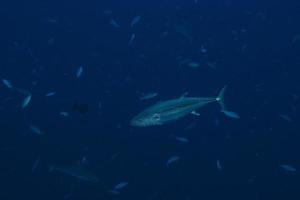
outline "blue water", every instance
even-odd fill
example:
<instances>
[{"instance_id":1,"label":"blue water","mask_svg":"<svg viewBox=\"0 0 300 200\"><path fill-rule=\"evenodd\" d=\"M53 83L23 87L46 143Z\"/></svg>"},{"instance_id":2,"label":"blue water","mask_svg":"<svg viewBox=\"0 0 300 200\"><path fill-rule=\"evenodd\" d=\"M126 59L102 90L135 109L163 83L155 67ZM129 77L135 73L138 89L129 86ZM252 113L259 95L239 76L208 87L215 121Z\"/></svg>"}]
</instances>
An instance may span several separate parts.
<instances>
[{"instance_id":1,"label":"blue water","mask_svg":"<svg viewBox=\"0 0 300 200\"><path fill-rule=\"evenodd\" d=\"M0 156L0 198L4 200L13 199L103 199L188 200L241 199L245 200L284 199L300 199L300 163L299 106L300 84L299 77L300 55L300 3L296 1L227 1L223 0L153 1L132 1L19 1L2 2L0 8L0 80ZM138 128L129 125L131 119L142 110L160 101L177 98L188 91L188 96L205 97L216 96L224 85L229 85L224 98L229 110L238 113L240 119L234 119L224 115L217 104L211 104L198 110L199 116L191 115L172 123L161 126ZM90 183L60 172L49 172L49 167L54 165L66 165L81 166L95 174L100 180L96 183ZM15 88L30 92L32 99L23 110L21 106L26 95ZM120 181L129 183L117 194L109 193ZM141 95L155 92L159 95L149 100L140 100ZM166 163L171 156L179 156L178 160L168 167ZM15 89L10 89L2 83L3 79L9 80ZM37 126L44 134L36 134L30 126ZM189 142L185 143L176 140L175 136L187 138ZM140 20L131 27L131 20L140 15ZM78 79L76 72L81 65L84 70ZM74 109L74 104L86 108L84 112ZM188 62L196 62L199 66L195 68L189 66ZM54 96L46 97L48 92L56 92ZM59 112L67 112L69 116L63 117ZM112 26L111 20L117 23L119 27ZM296 170L290 170L281 166L286 165ZM218 170L217 161L222 166ZM133 33L135 38L130 42Z\"/></svg>"}]
</instances>

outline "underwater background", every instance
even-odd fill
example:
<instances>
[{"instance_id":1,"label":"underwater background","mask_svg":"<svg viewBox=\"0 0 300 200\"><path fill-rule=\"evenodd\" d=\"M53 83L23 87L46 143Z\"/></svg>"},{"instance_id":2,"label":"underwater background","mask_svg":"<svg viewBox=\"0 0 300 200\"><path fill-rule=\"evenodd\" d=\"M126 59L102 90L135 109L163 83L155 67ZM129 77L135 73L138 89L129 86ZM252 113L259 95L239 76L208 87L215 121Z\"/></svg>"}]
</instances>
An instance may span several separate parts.
<instances>
[{"instance_id":1,"label":"underwater background","mask_svg":"<svg viewBox=\"0 0 300 200\"><path fill-rule=\"evenodd\" d=\"M300 114L300 79L300 2L291 0L257 1L213 0L137 1L95 0L85 1L19 1L1 1L0 8L0 91L0 183L0 196L1 200L20 199L87 199L190 200L241 199L245 200L284 199L300 199L300 177L298 171L300 167ZM215 97L224 85L228 86L225 95L225 103L229 110L235 113L240 117L226 116L217 103L212 103L177 121L159 126L141 127L130 126L131 119L143 110L158 102L184 96L201 97Z\"/></svg>"}]
</instances>

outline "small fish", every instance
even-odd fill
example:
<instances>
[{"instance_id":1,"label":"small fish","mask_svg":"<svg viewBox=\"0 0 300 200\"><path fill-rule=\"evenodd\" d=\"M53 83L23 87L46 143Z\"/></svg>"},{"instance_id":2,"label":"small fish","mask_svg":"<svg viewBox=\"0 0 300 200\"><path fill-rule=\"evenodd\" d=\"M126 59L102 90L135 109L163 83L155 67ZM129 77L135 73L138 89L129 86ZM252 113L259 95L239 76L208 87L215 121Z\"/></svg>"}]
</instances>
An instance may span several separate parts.
<instances>
[{"instance_id":1,"label":"small fish","mask_svg":"<svg viewBox=\"0 0 300 200\"><path fill-rule=\"evenodd\" d=\"M182 65L185 65L192 61L191 59L183 59L185 60L181 60L179 63L180 68Z\"/></svg>"},{"instance_id":2,"label":"small fish","mask_svg":"<svg viewBox=\"0 0 300 200\"><path fill-rule=\"evenodd\" d=\"M3 84L8 88L11 89L13 89L13 86L10 81L6 79L2 79Z\"/></svg>"},{"instance_id":3,"label":"small fish","mask_svg":"<svg viewBox=\"0 0 300 200\"><path fill-rule=\"evenodd\" d=\"M174 163L175 162L176 162L181 158L178 156L172 156L167 160L166 165L167 167L171 167L169 166Z\"/></svg>"},{"instance_id":4,"label":"small fish","mask_svg":"<svg viewBox=\"0 0 300 200\"><path fill-rule=\"evenodd\" d=\"M202 45L200 49L200 52L204 54L207 53L208 50Z\"/></svg>"},{"instance_id":5,"label":"small fish","mask_svg":"<svg viewBox=\"0 0 300 200\"><path fill-rule=\"evenodd\" d=\"M136 16L132 18L130 25L132 27L140 21L141 17L142 16Z\"/></svg>"},{"instance_id":6,"label":"small fish","mask_svg":"<svg viewBox=\"0 0 300 200\"><path fill-rule=\"evenodd\" d=\"M128 43L128 46L131 46L135 38L135 34L133 33L131 36L131 37Z\"/></svg>"},{"instance_id":7,"label":"small fish","mask_svg":"<svg viewBox=\"0 0 300 200\"><path fill-rule=\"evenodd\" d=\"M32 169L32 173L34 173L38 167L40 162L40 157L39 155L33 164Z\"/></svg>"},{"instance_id":8,"label":"small fish","mask_svg":"<svg viewBox=\"0 0 300 200\"><path fill-rule=\"evenodd\" d=\"M128 185L128 182L121 182L117 184L114 188L114 190L118 190L122 189Z\"/></svg>"},{"instance_id":9,"label":"small fish","mask_svg":"<svg viewBox=\"0 0 300 200\"><path fill-rule=\"evenodd\" d=\"M49 97L53 96L57 93L55 92L49 92L44 96Z\"/></svg>"},{"instance_id":10,"label":"small fish","mask_svg":"<svg viewBox=\"0 0 300 200\"><path fill-rule=\"evenodd\" d=\"M159 94L155 92L150 92L152 93L144 94L138 99L143 100L147 100L155 97Z\"/></svg>"},{"instance_id":11,"label":"small fish","mask_svg":"<svg viewBox=\"0 0 300 200\"><path fill-rule=\"evenodd\" d=\"M114 28L120 28L120 25L113 19L112 20L111 18L110 23Z\"/></svg>"},{"instance_id":12,"label":"small fish","mask_svg":"<svg viewBox=\"0 0 300 200\"><path fill-rule=\"evenodd\" d=\"M86 156L83 156L81 160L79 162L80 165L83 165L88 164L88 160Z\"/></svg>"},{"instance_id":13,"label":"small fish","mask_svg":"<svg viewBox=\"0 0 300 200\"><path fill-rule=\"evenodd\" d=\"M78 78L82 75L83 71L83 66L81 66L77 69L76 76Z\"/></svg>"},{"instance_id":14,"label":"small fish","mask_svg":"<svg viewBox=\"0 0 300 200\"><path fill-rule=\"evenodd\" d=\"M50 166L49 170L50 172L57 171L66 174L70 176L72 176L80 180L89 182L93 182L95 183L99 181L98 177L94 174L88 170L82 167L83 166L75 165L52 165L54 166Z\"/></svg>"},{"instance_id":15,"label":"small fish","mask_svg":"<svg viewBox=\"0 0 300 200\"><path fill-rule=\"evenodd\" d=\"M289 116L282 114L278 116L288 122L292 122L292 120Z\"/></svg>"},{"instance_id":16,"label":"small fish","mask_svg":"<svg viewBox=\"0 0 300 200\"><path fill-rule=\"evenodd\" d=\"M116 153L114 154L110 157L111 162L112 161L115 160L119 155L120 154Z\"/></svg>"},{"instance_id":17,"label":"small fish","mask_svg":"<svg viewBox=\"0 0 300 200\"><path fill-rule=\"evenodd\" d=\"M29 104L31 100L31 94L29 94L29 95L25 97L22 103L22 106L21 104L22 109L26 108Z\"/></svg>"},{"instance_id":18,"label":"small fish","mask_svg":"<svg viewBox=\"0 0 300 200\"><path fill-rule=\"evenodd\" d=\"M221 164L220 160L217 160L216 163L217 168L220 172L221 170L222 172L223 168Z\"/></svg>"},{"instance_id":19,"label":"small fish","mask_svg":"<svg viewBox=\"0 0 300 200\"><path fill-rule=\"evenodd\" d=\"M231 118L238 119L241 117L236 113L231 111L223 110L221 110L221 112L225 114L227 116Z\"/></svg>"},{"instance_id":20,"label":"small fish","mask_svg":"<svg viewBox=\"0 0 300 200\"><path fill-rule=\"evenodd\" d=\"M120 193L120 191L114 190L108 190L110 191L106 191L110 194L115 195L119 195Z\"/></svg>"},{"instance_id":21,"label":"small fish","mask_svg":"<svg viewBox=\"0 0 300 200\"><path fill-rule=\"evenodd\" d=\"M197 111L192 111L191 114L196 116L200 116L200 113L196 112Z\"/></svg>"},{"instance_id":22,"label":"small fish","mask_svg":"<svg viewBox=\"0 0 300 200\"><path fill-rule=\"evenodd\" d=\"M65 112L60 112L60 115L66 117L70 116L69 115L69 113Z\"/></svg>"},{"instance_id":23,"label":"small fish","mask_svg":"<svg viewBox=\"0 0 300 200\"><path fill-rule=\"evenodd\" d=\"M192 61L187 64L189 67L196 68L200 67L200 64L198 62Z\"/></svg>"},{"instance_id":24,"label":"small fish","mask_svg":"<svg viewBox=\"0 0 300 200\"><path fill-rule=\"evenodd\" d=\"M286 171L292 172L296 172L296 168L294 166L282 164L283 165L278 166L281 168Z\"/></svg>"},{"instance_id":25,"label":"small fish","mask_svg":"<svg viewBox=\"0 0 300 200\"><path fill-rule=\"evenodd\" d=\"M175 136L175 139L180 142L183 143L189 143L189 140L187 138L183 137Z\"/></svg>"},{"instance_id":26,"label":"small fish","mask_svg":"<svg viewBox=\"0 0 300 200\"><path fill-rule=\"evenodd\" d=\"M34 125L30 125L30 127L29 127L32 132L38 134L38 135L42 135L45 133L41 131L40 128Z\"/></svg>"}]
</instances>

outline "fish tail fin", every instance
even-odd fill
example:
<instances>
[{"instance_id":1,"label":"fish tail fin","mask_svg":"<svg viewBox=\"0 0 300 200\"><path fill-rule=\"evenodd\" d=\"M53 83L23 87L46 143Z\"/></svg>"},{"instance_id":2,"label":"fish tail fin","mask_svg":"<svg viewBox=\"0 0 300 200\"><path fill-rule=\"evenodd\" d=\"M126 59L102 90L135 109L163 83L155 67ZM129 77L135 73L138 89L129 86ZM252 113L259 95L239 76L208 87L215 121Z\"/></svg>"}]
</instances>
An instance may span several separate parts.
<instances>
[{"instance_id":1,"label":"fish tail fin","mask_svg":"<svg viewBox=\"0 0 300 200\"><path fill-rule=\"evenodd\" d=\"M224 101L224 96L227 86L226 84L219 93L216 99L219 104L220 104L222 110L226 110L226 107Z\"/></svg>"}]
</instances>

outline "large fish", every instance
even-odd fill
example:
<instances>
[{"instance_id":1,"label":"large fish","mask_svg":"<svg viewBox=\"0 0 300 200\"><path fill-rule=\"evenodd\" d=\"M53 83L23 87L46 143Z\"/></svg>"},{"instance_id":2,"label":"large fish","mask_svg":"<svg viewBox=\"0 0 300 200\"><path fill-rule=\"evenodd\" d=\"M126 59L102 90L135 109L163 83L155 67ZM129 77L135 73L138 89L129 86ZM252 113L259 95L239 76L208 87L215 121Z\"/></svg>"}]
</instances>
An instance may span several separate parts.
<instances>
[{"instance_id":1,"label":"large fish","mask_svg":"<svg viewBox=\"0 0 300 200\"><path fill-rule=\"evenodd\" d=\"M214 102L218 102L222 108L222 110L226 110L223 99L226 88L225 85L217 97L185 97L166 101L158 103L146 109L133 118L130 123L131 126L142 127L161 125L170 122L174 121L181 118L202 107L210 103Z\"/></svg>"}]
</instances>

